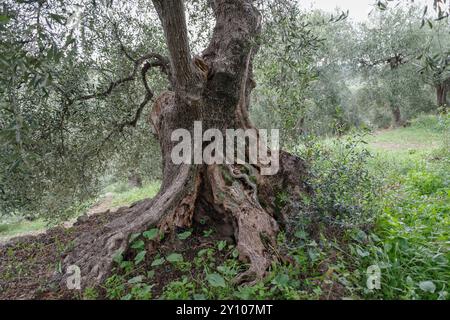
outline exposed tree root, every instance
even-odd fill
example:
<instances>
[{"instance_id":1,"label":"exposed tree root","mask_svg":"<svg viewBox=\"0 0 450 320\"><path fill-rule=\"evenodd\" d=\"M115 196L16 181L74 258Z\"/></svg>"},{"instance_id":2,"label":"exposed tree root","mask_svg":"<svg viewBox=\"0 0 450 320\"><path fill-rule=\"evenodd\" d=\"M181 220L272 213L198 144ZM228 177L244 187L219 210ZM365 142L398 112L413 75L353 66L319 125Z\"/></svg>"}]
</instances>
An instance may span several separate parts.
<instances>
[{"instance_id":1,"label":"exposed tree root","mask_svg":"<svg viewBox=\"0 0 450 320\"><path fill-rule=\"evenodd\" d=\"M273 208L269 207L263 208L258 198L258 184L251 179L262 181L261 176L257 179L248 175L246 166L220 165L212 165L200 169L194 166L179 166L177 174L173 176L173 181L152 200L144 200L125 210L122 216L111 222L94 234L86 234L77 240L73 250L64 261L65 266L76 265L81 268L82 286L98 285L107 277L113 266L114 257L119 253L127 251L131 234L145 231L152 226L158 226L162 231L169 232L173 231L178 227L186 228L192 226L194 213L200 211L225 224L231 238L235 240L240 259L249 263L249 269L235 279L237 283L250 283L264 277L267 270L276 257L270 249L276 247L276 236L279 229Z\"/></svg>"},{"instance_id":2,"label":"exposed tree root","mask_svg":"<svg viewBox=\"0 0 450 320\"><path fill-rule=\"evenodd\" d=\"M125 252L128 247L130 235L134 233L141 232L151 226L157 225L165 215L174 210L180 210L179 203L183 202L183 198L188 197L190 193L195 192L195 186L196 168L183 165L178 167L177 175L173 175L173 181L152 200L145 200L127 209L121 217L114 220L98 231L94 234L85 234L78 239L74 245L73 251L65 258L64 262L65 266L74 265L78 266L81 270L82 282L82 286L94 285L101 283L109 273L113 265L114 258L118 253Z\"/></svg>"},{"instance_id":3,"label":"exposed tree root","mask_svg":"<svg viewBox=\"0 0 450 320\"><path fill-rule=\"evenodd\" d=\"M267 251L265 241L275 245L275 241L278 228L277 221L262 208L257 198L256 189L256 185L250 181L248 175L241 173L238 168L235 168L230 165L225 167L213 166L208 167L207 172L211 188L212 201L221 214L229 215L234 222L234 235L241 260L250 262L249 270L244 274L239 277L238 282L255 280L264 277L266 271L270 265L273 257ZM233 179L227 183L224 178L225 170L229 170Z\"/></svg>"},{"instance_id":4,"label":"exposed tree root","mask_svg":"<svg viewBox=\"0 0 450 320\"><path fill-rule=\"evenodd\" d=\"M76 265L81 268L82 286L99 285L110 272L113 266L114 257L119 253L127 250L131 234L142 232L153 226L157 226L164 232L170 232L180 228L188 228L195 222L194 215L200 212L214 220L220 220L226 234L235 241L242 260L249 262L249 270L238 277L237 282L249 282L263 278L275 257L270 249L276 246L275 242L280 223L282 226L295 208L292 204L298 203L301 195L307 190L302 184L305 168L301 159L284 152L280 152L280 172L273 176L261 176L259 166L243 165L173 165L169 153L174 144L170 139L170 133L176 128L181 127L180 121L193 123L192 119L180 119L180 110L184 106L169 92L163 94L155 103L152 119L160 139L163 156L164 179L161 190L153 200L145 200L124 211L123 216L111 222L94 234L86 234L77 240L73 250L64 261L65 266ZM277 194L282 191L287 194L288 203L280 210L275 206Z\"/></svg>"}]
</instances>

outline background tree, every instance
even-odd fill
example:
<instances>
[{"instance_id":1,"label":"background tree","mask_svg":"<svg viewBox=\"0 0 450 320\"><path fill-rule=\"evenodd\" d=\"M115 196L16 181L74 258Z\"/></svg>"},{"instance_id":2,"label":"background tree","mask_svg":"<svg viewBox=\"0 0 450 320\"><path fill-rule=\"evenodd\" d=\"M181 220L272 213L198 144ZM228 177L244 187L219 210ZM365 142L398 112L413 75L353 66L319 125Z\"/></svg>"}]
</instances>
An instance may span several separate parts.
<instances>
[{"instance_id":1,"label":"background tree","mask_svg":"<svg viewBox=\"0 0 450 320\"><path fill-rule=\"evenodd\" d=\"M437 30L435 34L439 35L434 37L432 42L425 52L421 57L420 66L420 73L424 82L428 83L433 88L436 90L436 103L439 108L446 108L448 105L448 99L447 94L450 89L450 53L448 49L450 46L450 37L438 37L442 30ZM447 35L446 30L444 34Z\"/></svg>"},{"instance_id":2,"label":"background tree","mask_svg":"<svg viewBox=\"0 0 450 320\"><path fill-rule=\"evenodd\" d=\"M402 114L407 113L411 114L411 110L421 111L429 109L431 104L422 98L429 96L423 84L419 79L417 69L413 64L417 61L417 57L423 52L428 41L429 29L421 28L419 22L423 10L415 6L408 6L404 9L375 11L370 18L368 23L362 25L362 36L359 49L359 62L364 69L363 76L373 88L384 95L383 101L377 100L391 112L394 126L398 126L403 124L406 119Z\"/></svg>"},{"instance_id":3,"label":"background tree","mask_svg":"<svg viewBox=\"0 0 450 320\"><path fill-rule=\"evenodd\" d=\"M19 211L28 214L43 214L49 219L64 219L72 211L71 207L93 197L101 187L100 179L104 173L119 165L136 168L133 163L123 164L125 160L142 150L154 150L148 162L136 169L151 165L157 169L159 148L144 121L139 121L143 113L148 113L152 93L148 91L142 78L143 74L156 84L152 90L160 91L169 84L159 73L149 73L149 64L159 64L157 57L146 57L148 46L161 49L163 36L158 26L152 25L155 15L146 2L130 2L126 5L115 5L108 1L101 2L71 1L62 3L58 1L36 1L18 2L10 1L5 3L2 13L1 35L2 75L1 80L2 102L0 106L1 158L0 186L2 197L0 215L9 215ZM137 6L141 7L139 16L135 11Z\"/></svg>"}]
</instances>

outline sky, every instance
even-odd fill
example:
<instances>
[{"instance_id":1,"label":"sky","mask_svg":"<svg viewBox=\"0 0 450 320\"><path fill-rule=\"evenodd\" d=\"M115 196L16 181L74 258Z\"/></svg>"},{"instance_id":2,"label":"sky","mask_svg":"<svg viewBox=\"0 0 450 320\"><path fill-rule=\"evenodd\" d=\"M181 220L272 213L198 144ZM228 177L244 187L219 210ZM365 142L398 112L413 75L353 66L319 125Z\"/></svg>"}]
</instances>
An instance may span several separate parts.
<instances>
[{"instance_id":1,"label":"sky","mask_svg":"<svg viewBox=\"0 0 450 320\"><path fill-rule=\"evenodd\" d=\"M373 5L375 1L371 0L300 0L301 5L306 8L312 8L310 7L321 9L325 11L333 12L336 7L338 7L344 11L350 10L350 17L357 21L362 21L366 19L369 12L374 8Z\"/></svg>"},{"instance_id":2,"label":"sky","mask_svg":"<svg viewBox=\"0 0 450 320\"><path fill-rule=\"evenodd\" d=\"M299 0L302 7L311 8L311 7L321 9L325 11L334 12L335 7L338 7L344 11L349 10L349 14L350 18L356 21L363 21L367 19L368 14L374 7L375 0ZM416 0L415 3L424 3L429 2L429 0Z\"/></svg>"}]
</instances>

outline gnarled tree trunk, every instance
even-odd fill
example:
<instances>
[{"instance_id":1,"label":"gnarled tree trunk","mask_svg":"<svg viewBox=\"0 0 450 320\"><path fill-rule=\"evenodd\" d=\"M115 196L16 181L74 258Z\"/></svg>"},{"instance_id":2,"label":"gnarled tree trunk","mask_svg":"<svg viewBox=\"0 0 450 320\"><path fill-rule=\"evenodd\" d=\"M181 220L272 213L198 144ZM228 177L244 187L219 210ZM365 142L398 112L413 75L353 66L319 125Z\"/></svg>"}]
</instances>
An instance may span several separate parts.
<instances>
[{"instance_id":1,"label":"gnarled tree trunk","mask_svg":"<svg viewBox=\"0 0 450 320\"><path fill-rule=\"evenodd\" d=\"M143 231L152 226L157 226L168 233L178 227L190 227L195 220L194 215L207 215L216 223L230 226L241 257L250 263L249 270L240 276L238 280L249 281L263 277L274 256L270 249L276 246L275 239L280 226L284 225L287 216L294 207L288 205L281 211L274 206L277 193L282 191L290 195L291 203L298 203L301 193L306 191L303 181L304 165L300 159L285 152L280 151L280 169L276 175L266 176L261 174L262 164L246 165L218 164L214 165L196 164L174 164L171 158L171 152L176 143L170 140L172 132L177 129L187 129L193 137L194 121L202 121L203 130L213 128L225 133L225 129L246 129L253 128L248 115L250 94L255 85L252 76L252 62L258 48L255 41L260 32L261 16L250 0L220 0L210 1L216 23L210 43L201 56L191 57L188 40L183 0L153 0L163 26L170 55L172 91L167 91L156 99L150 118L155 131L159 137L163 159L163 180L160 192L154 199L142 201L130 208L119 218L111 222L95 234L86 235L78 241L74 249L65 260L66 265L77 264L82 270L82 286L97 284L105 278L112 266L115 253L127 250L129 236L133 233Z\"/></svg>"}]
</instances>

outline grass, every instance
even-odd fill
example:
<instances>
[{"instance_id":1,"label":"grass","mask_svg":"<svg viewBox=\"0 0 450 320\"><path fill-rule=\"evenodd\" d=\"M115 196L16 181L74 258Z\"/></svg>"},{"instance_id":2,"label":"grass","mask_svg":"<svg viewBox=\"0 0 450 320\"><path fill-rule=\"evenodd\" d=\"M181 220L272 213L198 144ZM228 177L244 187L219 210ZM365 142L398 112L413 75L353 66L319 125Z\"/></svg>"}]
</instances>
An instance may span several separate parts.
<instances>
[{"instance_id":1,"label":"grass","mask_svg":"<svg viewBox=\"0 0 450 320\"><path fill-rule=\"evenodd\" d=\"M4 237L9 237L14 236L20 234L24 234L29 233L34 231L38 231L42 230L46 228L46 222L42 219L38 219L33 221L23 220L15 222L10 223L6 223L0 224L0 239Z\"/></svg>"},{"instance_id":2,"label":"grass","mask_svg":"<svg viewBox=\"0 0 450 320\"><path fill-rule=\"evenodd\" d=\"M412 127L378 133L369 139L369 148L375 151L375 156L369 165L372 172L383 181L383 190L380 196L380 210L373 229L360 240L352 242L349 246L352 258L344 261L347 270L354 268L353 286L361 297L380 299L449 299L450 271L450 158L448 117L446 126L434 125L430 116L413 123ZM379 266L381 273L381 286L379 290L368 290L365 285L367 268L373 265ZM421 126L423 122L428 123L427 127ZM443 120L435 117L434 122Z\"/></svg>"},{"instance_id":3,"label":"grass","mask_svg":"<svg viewBox=\"0 0 450 320\"><path fill-rule=\"evenodd\" d=\"M368 298L391 299L448 299L448 287L450 283L450 257L449 253L450 225L450 194L448 186L445 181L448 177L442 177L426 169L412 169L399 181L392 180L386 191L382 202L382 208L375 225L374 229L361 240L351 244L350 249L356 259L346 262L349 269L356 266L359 274L363 274L371 264L378 266L381 271L381 286L380 290L371 291L364 288L364 276L358 284L361 295Z\"/></svg>"},{"instance_id":4,"label":"grass","mask_svg":"<svg viewBox=\"0 0 450 320\"><path fill-rule=\"evenodd\" d=\"M410 153L415 151L426 152L437 148L442 145L442 140L443 136L449 133L450 124L449 115L443 115L437 116L431 115L423 115L412 121L410 127L403 127L392 130L393 129L379 131L367 138L367 141L372 150L384 153L385 154L393 154L398 155L404 153Z\"/></svg>"},{"instance_id":5,"label":"grass","mask_svg":"<svg viewBox=\"0 0 450 320\"><path fill-rule=\"evenodd\" d=\"M151 198L155 196L161 186L159 180L148 184L140 188L131 188L125 183L115 183L105 188L105 193L111 193L113 197L112 201L105 210L118 207L128 206L137 201L147 198ZM25 219L16 219L13 221L5 221L4 223L0 223L0 239L7 239L15 236L24 235L38 231L45 231L48 227L46 222L42 219L38 219L33 221L29 221Z\"/></svg>"},{"instance_id":6,"label":"grass","mask_svg":"<svg viewBox=\"0 0 450 320\"><path fill-rule=\"evenodd\" d=\"M112 202L111 206L113 207L128 206L140 200L147 198L151 198L155 196L159 190L160 186L160 181L155 181L146 185L141 188L134 188L127 190L120 189L122 192L114 193Z\"/></svg>"},{"instance_id":7,"label":"grass","mask_svg":"<svg viewBox=\"0 0 450 320\"><path fill-rule=\"evenodd\" d=\"M409 148L409 146L416 147L422 149L427 149L436 147L439 143L439 139L442 137L441 133L429 130L425 128L408 127L404 128L403 127L394 130L390 129L381 131L370 137L367 142L371 143L377 150L377 144L383 144L381 143L391 144L395 146L394 150L400 150Z\"/></svg>"}]
</instances>

